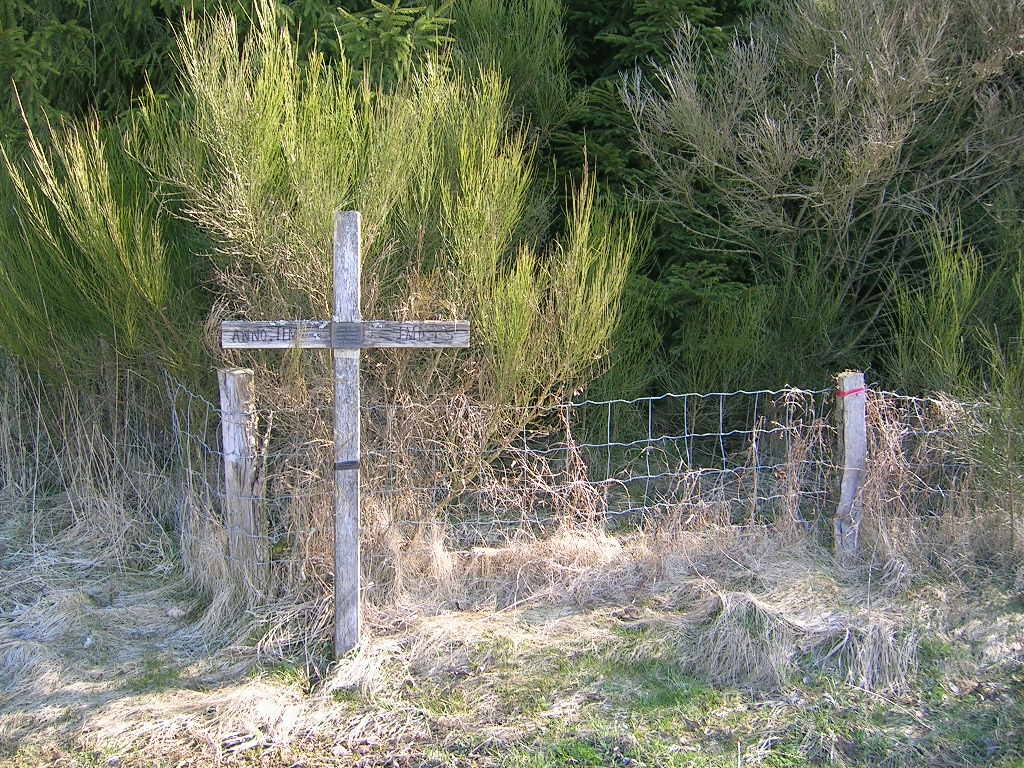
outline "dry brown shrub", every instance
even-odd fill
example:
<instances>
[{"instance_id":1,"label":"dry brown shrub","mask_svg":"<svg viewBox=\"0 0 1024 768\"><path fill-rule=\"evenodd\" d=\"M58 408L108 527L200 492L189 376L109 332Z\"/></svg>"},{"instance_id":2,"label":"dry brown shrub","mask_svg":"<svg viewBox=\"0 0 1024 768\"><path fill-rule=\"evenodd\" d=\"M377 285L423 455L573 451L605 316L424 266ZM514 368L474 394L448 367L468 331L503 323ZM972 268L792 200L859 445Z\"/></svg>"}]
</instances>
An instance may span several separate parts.
<instances>
[{"instance_id":1,"label":"dry brown shrub","mask_svg":"<svg viewBox=\"0 0 1024 768\"><path fill-rule=\"evenodd\" d=\"M869 455L862 497L863 504L862 543L865 559L891 590L902 590L916 578L933 572L964 579L986 569L1011 567L1020 557L1015 519L1005 506L1013 499L1001 486L993 462L1004 461L985 450L992 437L984 404L960 402L948 397L912 398L882 393L869 397L868 418Z\"/></svg>"}]
</instances>

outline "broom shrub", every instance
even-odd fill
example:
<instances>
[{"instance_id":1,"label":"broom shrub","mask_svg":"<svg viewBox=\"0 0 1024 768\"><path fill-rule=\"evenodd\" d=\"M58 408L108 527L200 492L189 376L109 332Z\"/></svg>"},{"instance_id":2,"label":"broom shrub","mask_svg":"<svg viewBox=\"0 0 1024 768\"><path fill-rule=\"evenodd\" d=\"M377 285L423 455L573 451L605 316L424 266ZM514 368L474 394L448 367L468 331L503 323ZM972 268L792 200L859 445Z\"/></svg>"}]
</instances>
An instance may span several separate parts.
<instances>
[{"instance_id":1,"label":"broom shrub","mask_svg":"<svg viewBox=\"0 0 1024 768\"><path fill-rule=\"evenodd\" d=\"M190 18L180 38L184 116L154 100L139 112L135 141L156 175L181 190L184 215L212 239L219 314L251 318L330 316L330 239L334 210L359 209L363 216L363 312L365 317L467 317L473 322L474 346L459 365L442 365L421 354L424 376L413 378L422 392L465 393L483 401L510 406L538 404L585 386L601 369L624 304L625 287L640 249L638 224L630 217L613 215L592 178L586 177L571 193L567 210L557 213L536 170L533 146L511 107L506 81L487 69L472 77L448 56L432 57L421 70L393 88L379 89L353 78L345 58L332 66L318 53L305 60L273 4L263 4L248 37L241 40L235 19L225 13L210 22ZM562 234L549 235L558 219L566 222ZM391 388L385 371L376 386Z\"/></svg>"}]
</instances>

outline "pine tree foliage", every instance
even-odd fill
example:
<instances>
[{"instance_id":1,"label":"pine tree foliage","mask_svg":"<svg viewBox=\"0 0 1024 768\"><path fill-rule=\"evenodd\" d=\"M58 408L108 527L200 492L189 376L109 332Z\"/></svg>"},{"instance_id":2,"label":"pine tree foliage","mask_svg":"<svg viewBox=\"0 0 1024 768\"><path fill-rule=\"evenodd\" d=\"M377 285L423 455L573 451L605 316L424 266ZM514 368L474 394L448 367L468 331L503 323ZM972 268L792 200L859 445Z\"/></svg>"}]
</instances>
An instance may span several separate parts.
<instances>
[{"instance_id":1,"label":"pine tree foliage","mask_svg":"<svg viewBox=\"0 0 1024 768\"><path fill-rule=\"evenodd\" d=\"M402 4L402 0L394 0L391 5L371 0L371 7L367 11L353 12L339 7L335 38L325 37L323 41L326 49L338 56L344 55L357 74L366 73L381 85L392 86L406 79L420 62L443 46L452 42L447 32L452 20L448 15L451 9L451 1L438 6Z\"/></svg>"},{"instance_id":2,"label":"pine tree foliage","mask_svg":"<svg viewBox=\"0 0 1024 768\"><path fill-rule=\"evenodd\" d=\"M590 199L600 221L650 221L629 235L631 251L650 255L618 291L630 332L615 339L604 383L609 395L654 388L715 388L814 380L837 366L876 364L910 386L969 387L1015 359L1007 344L1016 334L1021 188L1020 0L875 0L846 6L800 0L764 6L768 14L751 23L755 0L461 0L457 2L282 0L254 5L252 0L9 0L0 11L0 125L7 162L0 178L1 297L14 319L1 343L31 358L62 357L89 337L124 355L151 348L160 359L180 358L176 334L218 297L216 277L240 271L222 237L241 230L239 221L221 232L196 214L206 203L199 190L233 199L253 222L268 210L272 221L308 216L295 235L310 248L325 231L316 192L293 181L311 170L296 159L296 139L249 115L230 125L205 118L192 81L179 82L177 32L227 12L241 41L271 12L292 46L293 71L273 70L290 82L347 72L346 90L314 90L290 102L275 89L252 91L244 77L220 94L230 102L240 92L267 99L281 125L300 125L323 141L354 142L339 126L321 134L296 106L345 97L362 122L359 152L376 158L396 185L378 184L378 198L350 199L376 212L384 250L410 248L423 257L414 271L427 276L452 250L451 233L424 220L475 209L452 159L467 149L450 138L471 128L444 115L455 106L426 95L443 77L469 112L482 94L500 91L503 113L495 157L521 170L523 187L499 188L478 169L468 176L518 210L495 252L495 279L517 285L542 306L555 259L577 252L567 245L579 201ZM224 176L224 152L242 138L252 176L233 171L238 186L203 187ZM406 266L389 256L381 261L384 308L401 299ZM403 137L402 167L385 160L390 133ZM415 129L398 118L412 104L425 112ZM937 318L955 318L955 331L935 332ZM479 320L517 334L518 321ZM427 140L431 158L407 148ZM449 139L422 138L429 125Z\"/></svg>"},{"instance_id":3,"label":"pine tree foliage","mask_svg":"<svg viewBox=\"0 0 1024 768\"><path fill-rule=\"evenodd\" d=\"M174 72L172 24L180 19L185 8L201 12L219 6L217 0L32 0L7 0L0 11L0 92L5 94L0 114L0 128L8 142L21 133L22 107L31 125L41 126L44 118L62 114L83 115L92 110L116 114L129 108L134 94L149 80L164 88Z\"/></svg>"}]
</instances>

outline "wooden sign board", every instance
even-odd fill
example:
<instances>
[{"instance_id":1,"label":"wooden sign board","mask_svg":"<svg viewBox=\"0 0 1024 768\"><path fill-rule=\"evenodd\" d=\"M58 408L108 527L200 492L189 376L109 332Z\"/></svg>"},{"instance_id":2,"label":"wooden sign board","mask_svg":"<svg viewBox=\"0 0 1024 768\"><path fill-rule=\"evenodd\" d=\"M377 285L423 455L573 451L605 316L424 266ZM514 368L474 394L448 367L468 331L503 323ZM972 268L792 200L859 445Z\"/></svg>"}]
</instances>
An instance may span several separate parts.
<instances>
[{"instance_id":1,"label":"wooden sign board","mask_svg":"<svg viewBox=\"0 0 1024 768\"><path fill-rule=\"evenodd\" d=\"M282 349L293 348L316 349L419 348L468 347L470 342L470 324L462 321L418 321L414 322L376 321L342 322L297 320L299 321L226 321L221 324L222 348L249 349Z\"/></svg>"}]
</instances>

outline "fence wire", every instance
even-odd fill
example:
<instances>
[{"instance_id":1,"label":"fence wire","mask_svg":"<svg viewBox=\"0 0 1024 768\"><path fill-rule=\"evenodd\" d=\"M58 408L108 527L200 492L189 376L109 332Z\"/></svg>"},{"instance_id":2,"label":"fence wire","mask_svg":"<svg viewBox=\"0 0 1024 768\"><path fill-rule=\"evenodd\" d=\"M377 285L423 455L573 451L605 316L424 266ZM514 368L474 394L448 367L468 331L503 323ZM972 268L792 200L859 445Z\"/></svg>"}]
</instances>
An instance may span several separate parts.
<instances>
[{"instance_id":1,"label":"fence wire","mask_svg":"<svg viewBox=\"0 0 1024 768\"><path fill-rule=\"evenodd\" d=\"M425 535L443 535L447 547L459 551L506 542L520 535L542 536L567 523L592 522L611 529L672 519L685 524L786 524L819 530L834 510L840 467L834 389L790 389L668 394L652 397L572 402L530 409L483 406L461 399L428 404L368 402L362 406L361 467L363 536L409 543ZM983 405L873 391L868 393L869 467L863 496L867 514L910 514L923 508L939 511L956 495L961 497L980 468L977 447L985 428ZM334 486L332 429L333 409L323 403L301 408L257 407L251 416L258 438L250 459L259 467L257 483L248 498L259 511L260 532L226 529L227 536L256 536L262 564L311 563L329 567ZM176 447L197 502L221 516L225 499L220 407L169 379ZM495 425L519 424L513 433L495 432Z\"/></svg>"}]
</instances>

